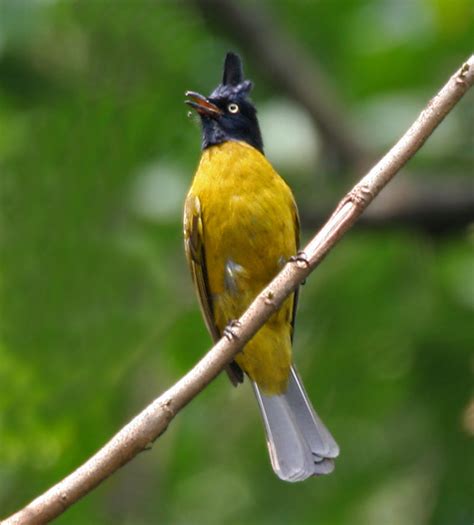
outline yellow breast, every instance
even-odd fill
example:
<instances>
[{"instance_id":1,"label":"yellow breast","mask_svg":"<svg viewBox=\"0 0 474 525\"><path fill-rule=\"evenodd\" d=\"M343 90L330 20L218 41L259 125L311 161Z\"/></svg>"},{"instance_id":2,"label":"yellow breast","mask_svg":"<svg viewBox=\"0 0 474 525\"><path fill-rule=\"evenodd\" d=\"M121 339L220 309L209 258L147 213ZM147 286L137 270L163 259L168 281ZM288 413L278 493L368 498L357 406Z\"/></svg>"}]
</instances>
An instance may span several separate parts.
<instances>
[{"instance_id":1,"label":"yellow breast","mask_svg":"<svg viewBox=\"0 0 474 525\"><path fill-rule=\"evenodd\" d=\"M216 324L221 332L229 321L240 316L253 299L278 272L289 257L296 252L297 227L296 210L291 190L259 151L243 142L228 142L209 148L204 151L189 194L199 197L203 230L203 243L208 275L208 282ZM291 325L293 302L291 297L244 349L236 360L247 374L269 393L280 393L285 387L291 361Z\"/></svg>"}]
</instances>

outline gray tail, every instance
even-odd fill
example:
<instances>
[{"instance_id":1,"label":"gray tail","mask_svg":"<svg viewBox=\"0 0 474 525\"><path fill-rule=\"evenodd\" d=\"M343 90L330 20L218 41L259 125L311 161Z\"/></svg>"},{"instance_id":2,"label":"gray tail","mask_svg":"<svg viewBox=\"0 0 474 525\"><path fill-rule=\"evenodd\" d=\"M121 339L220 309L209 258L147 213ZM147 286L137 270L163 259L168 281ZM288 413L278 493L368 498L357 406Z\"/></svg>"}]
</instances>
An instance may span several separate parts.
<instances>
[{"instance_id":1,"label":"gray tail","mask_svg":"<svg viewBox=\"0 0 474 525\"><path fill-rule=\"evenodd\" d=\"M287 391L283 394L270 396L262 393L257 384L252 383L260 408L264 422L269 453L273 470L280 479L291 482L301 481L311 476L329 474L334 470L334 460L339 454L339 447L314 410L304 389L301 379L292 365Z\"/></svg>"}]
</instances>

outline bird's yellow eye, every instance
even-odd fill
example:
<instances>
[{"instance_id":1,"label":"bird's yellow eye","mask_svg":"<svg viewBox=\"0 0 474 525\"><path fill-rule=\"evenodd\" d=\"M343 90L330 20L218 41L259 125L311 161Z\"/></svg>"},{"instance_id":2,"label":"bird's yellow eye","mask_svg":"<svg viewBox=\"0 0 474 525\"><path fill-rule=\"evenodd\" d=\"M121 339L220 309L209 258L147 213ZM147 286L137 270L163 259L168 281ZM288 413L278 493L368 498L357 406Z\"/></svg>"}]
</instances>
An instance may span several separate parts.
<instances>
[{"instance_id":1,"label":"bird's yellow eye","mask_svg":"<svg viewBox=\"0 0 474 525\"><path fill-rule=\"evenodd\" d=\"M235 103L231 103L227 106L229 112L234 114L239 112L239 106Z\"/></svg>"}]
</instances>

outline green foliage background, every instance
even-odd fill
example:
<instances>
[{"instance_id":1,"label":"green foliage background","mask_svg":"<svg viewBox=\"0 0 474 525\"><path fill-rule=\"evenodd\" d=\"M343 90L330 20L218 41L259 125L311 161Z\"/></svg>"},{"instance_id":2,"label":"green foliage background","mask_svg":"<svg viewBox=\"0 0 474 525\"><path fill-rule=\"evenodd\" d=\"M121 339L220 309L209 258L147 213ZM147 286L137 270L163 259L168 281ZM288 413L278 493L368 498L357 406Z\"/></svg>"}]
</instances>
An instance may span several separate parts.
<instances>
[{"instance_id":1,"label":"green foliage background","mask_svg":"<svg viewBox=\"0 0 474 525\"><path fill-rule=\"evenodd\" d=\"M210 346L191 286L182 250L181 205L199 156L199 130L182 103L186 88L209 92L219 79L224 52L240 46L209 27L189 2L92 0L80 2L0 0L0 517L13 512L84 461L139 410L182 375ZM440 237L412 230L354 229L304 286L300 302L295 354L310 395L342 447L335 474L294 486L276 480L269 465L257 409L248 386L232 390L225 377L219 378L180 415L151 451L143 454L57 520L65 524L347 524L468 524L474 519L472 485L473 459L472 350L474 346L474 263L472 230L459 230ZM281 0L267 3L274 16L326 69L350 113L348 117L360 138L380 153L399 136L424 104L472 50L472 0L357 0L312 2ZM455 111L412 165L427 177L449 177L453 170L472 174L472 94ZM328 172L319 157L309 170L290 155L285 164L277 165L295 190L297 201L310 208L321 195L341 195L352 179ZM269 83L251 56L244 55L248 77L255 80L254 100L269 117L286 96Z\"/></svg>"}]
</instances>

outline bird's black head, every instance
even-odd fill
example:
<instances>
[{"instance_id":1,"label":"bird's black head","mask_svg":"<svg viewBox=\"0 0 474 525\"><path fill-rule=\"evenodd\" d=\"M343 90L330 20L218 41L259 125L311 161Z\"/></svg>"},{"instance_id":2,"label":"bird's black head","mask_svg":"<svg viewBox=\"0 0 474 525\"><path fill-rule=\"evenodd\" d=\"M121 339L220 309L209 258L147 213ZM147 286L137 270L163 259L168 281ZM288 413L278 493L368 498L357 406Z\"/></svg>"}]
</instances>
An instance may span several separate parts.
<instances>
[{"instance_id":1,"label":"bird's black head","mask_svg":"<svg viewBox=\"0 0 474 525\"><path fill-rule=\"evenodd\" d=\"M263 144L255 108L247 97L252 87L252 83L248 80L244 80L243 75L242 63L240 57L236 54L228 52L225 59L222 83L207 97L195 92L187 91L186 95L190 100L185 101L200 115L203 133L202 149L231 140L244 141L263 153Z\"/></svg>"}]
</instances>

